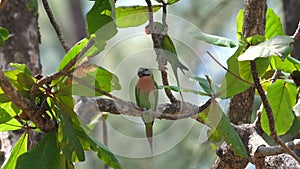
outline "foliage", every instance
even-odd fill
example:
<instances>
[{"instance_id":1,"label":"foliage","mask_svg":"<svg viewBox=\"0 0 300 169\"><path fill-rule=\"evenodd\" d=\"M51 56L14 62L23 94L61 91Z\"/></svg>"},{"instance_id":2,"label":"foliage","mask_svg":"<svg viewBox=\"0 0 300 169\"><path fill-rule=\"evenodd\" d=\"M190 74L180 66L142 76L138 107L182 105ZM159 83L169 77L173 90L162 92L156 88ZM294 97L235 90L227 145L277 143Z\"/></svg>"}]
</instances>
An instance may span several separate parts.
<instances>
[{"instance_id":1,"label":"foliage","mask_svg":"<svg viewBox=\"0 0 300 169\"><path fill-rule=\"evenodd\" d=\"M23 112L10 101L4 92L0 88L0 131L15 130L25 128L25 133L20 137L12 151L11 156L3 168L31 168L35 169L40 168L74 168L73 163L85 161L85 151L95 151L99 159L112 168L118 169L122 167L116 157L109 149L90 136L87 125L82 123L74 111L74 103L72 95L85 96L101 96L106 93L122 89L117 76L101 66L84 64L84 59L96 55L104 49L107 41L117 34L117 27L124 28L138 26L145 23L148 19L148 6L115 7L110 0L94 0L94 4L86 15L88 36L73 46L64 57L57 69L58 73L63 70L76 59L75 64L68 69L66 74L61 75L49 83L40 87L34 97L35 103L46 107L42 115L53 119L57 124L57 131L50 132L35 146L31 150L27 151L29 130L40 132L35 126L26 119L16 120ZM246 158L248 154L240 138L230 123L229 119L214 98L226 99L249 88L253 83L249 60L255 61L258 66L259 77L270 82L264 85L271 106L274 112L275 123L280 135L287 133L294 125L295 116L293 108L297 101L298 92L295 83L285 76L273 83L271 78L265 79L267 72L279 70L286 74L291 74L300 69L300 62L295 60L290 57L292 38L284 35L280 19L272 10L268 8L265 35L246 38L242 36L243 9L237 16L237 34L239 42L222 37L201 32L193 32L195 38L217 46L233 48L237 47L236 52L227 60L228 70L220 86L213 84L210 78L195 77L191 78L198 82L203 91L199 91L171 86L162 86L177 92L190 92L201 95L213 97L211 105L204 112L199 112L198 117L203 120L205 124L211 127L211 141L224 139L231 147L235 154ZM31 90L40 78L33 76L27 67L22 64L10 64L16 69L7 71L5 75L19 94L26 98L32 99ZM270 135L267 116L263 108L261 121L263 130ZM0 27L0 46L4 45L4 41L8 39L10 33L4 28ZM180 0L171 0L165 1L155 0L164 5L170 5L174 4ZM90 42L95 42L83 55L82 53ZM158 11L162 5L153 5L153 12ZM28 6L31 10L35 5L36 1L32 0ZM36 162L32 162L33 158Z\"/></svg>"},{"instance_id":2,"label":"foliage","mask_svg":"<svg viewBox=\"0 0 300 169\"><path fill-rule=\"evenodd\" d=\"M240 11L237 17L237 33L239 41L240 41L239 46L234 54L227 60L228 70L219 90L219 95L223 98L229 98L234 95L242 92L249 88L253 82L252 77L252 72L250 68L250 60L254 61L257 65L258 73L264 82L263 86L266 91L268 100L274 113L275 125L279 135L285 134L293 127L295 115L293 111L293 108L297 101L297 97L298 93L297 88L293 81L289 80L289 76L280 76L278 80L274 83L271 83L273 77L266 74L280 69L281 73L292 73L299 70L300 62L288 56L292 50L292 43L295 40L288 36L284 36L280 17L276 15L272 9L268 9L267 13L265 35L263 36L255 35L248 38L244 38L241 33L242 29L244 9ZM210 35L202 37L196 36L196 38L215 45L221 46L232 47L228 43L233 43L232 40L225 39L222 37L218 37ZM268 119L265 110L263 108L261 122L263 130L268 134L270 134ZM201 33L203 35L207 35L202 33Z\"/></svg>"}]
</instances>

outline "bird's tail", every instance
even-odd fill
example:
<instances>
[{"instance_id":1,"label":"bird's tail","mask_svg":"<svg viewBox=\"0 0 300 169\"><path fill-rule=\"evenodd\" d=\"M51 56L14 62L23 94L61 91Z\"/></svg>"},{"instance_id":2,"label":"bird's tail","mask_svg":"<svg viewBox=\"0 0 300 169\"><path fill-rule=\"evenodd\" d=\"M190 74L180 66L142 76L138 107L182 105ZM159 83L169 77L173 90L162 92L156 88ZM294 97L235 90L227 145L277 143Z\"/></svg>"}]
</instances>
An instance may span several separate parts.
<instances>
[{"instance_id":1,"label":"bird's tail","mask_svg":"<svg viewBox=\"0 0 300 169\"><path fill-rule=\"evenodd\" d=\"M151 152L151 155L153 155L153 137L152 139L153 135L153 122L148 122L150 123L145 123L146 133L146 134L149 144Z\"/></svg>"}]
</instances>

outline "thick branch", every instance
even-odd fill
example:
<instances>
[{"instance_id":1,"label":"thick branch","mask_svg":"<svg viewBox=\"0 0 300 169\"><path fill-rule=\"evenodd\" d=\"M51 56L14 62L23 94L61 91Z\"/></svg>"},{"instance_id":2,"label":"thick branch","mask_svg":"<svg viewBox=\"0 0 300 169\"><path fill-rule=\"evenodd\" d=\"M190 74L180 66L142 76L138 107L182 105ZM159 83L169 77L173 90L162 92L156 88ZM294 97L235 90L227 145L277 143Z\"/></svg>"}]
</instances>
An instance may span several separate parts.
<instances>
[{"instance_id":1,"label":"thick branch","mask_svg":"<svg viewBox=\"0 0 300 169\"><path fill-rule=\"evenodd\" d=\"M300 158L291 150L285 145L279 137L276 131L275 124L274 115L271 107L263 89L260 83L257 70L256 67L256 65L254 61L251 61L251 69L255 87L257 90L261 98L264 107L268 118L270 133L271 131L270 136L274 139L275 143L276 143L282 147L285 151L285 152L289 154L299 162L300 162Z\"/></svg>"},{"instance_id":2,"label":"thick branch","mask_svg":"<svg viewBox=\"0 0 300 169\"><path fill-rule=\"evenodd\" d=\"M19 94L17 92L6 77L3 72L3 71L0 70L0 84L1 88L9 99L11 100L14 105L15 105L20 109L29 117L32 122L34 122L37 127L44 132L47 132L55 129L55 122L53 121L42 117L41 114L38 114L38 108L34 103L32 99L32 101L23 97Z\"/></svg>"}]
</instances>

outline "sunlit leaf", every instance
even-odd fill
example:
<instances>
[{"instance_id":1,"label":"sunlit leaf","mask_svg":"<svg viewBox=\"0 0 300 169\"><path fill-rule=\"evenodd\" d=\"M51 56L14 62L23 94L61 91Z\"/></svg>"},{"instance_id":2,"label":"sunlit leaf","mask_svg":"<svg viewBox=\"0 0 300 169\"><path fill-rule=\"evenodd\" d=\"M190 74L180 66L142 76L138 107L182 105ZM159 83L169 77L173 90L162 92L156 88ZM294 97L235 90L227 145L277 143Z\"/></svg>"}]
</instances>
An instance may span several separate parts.
<instances>
[{"instance_id":1,"label":"sunlit leaf","mask_svg":"<svg viewBox=\"0 0 300 169\"><path fill-rule=\"evenodd\" d=\"M292 49L289 44L293 42L293 40L291 37L287 36L277 36L255 46L250 46L246 51L246 52L239 56L238 59L239 61L250 60L254 60L257 58L261 57L278 56L282 58L282 59L286 57L290 52L291 54Z\"/></svg>"},{"instance_id":2,"label":"sunlit leaf","mask_svg":"<svg viewBox=\"0 0 300 169\"><path fill-rule=\"evenodd\" d=\"M266 16L266 21L265 36L268 40L269 39L276 36L281 36L285 35L283 29L281 21L279 16L275 14L275 12L270 8L268 8Z\"/></svg>"},{"instance_id":3,"label":"sunlit leaf","mask_svg":"<svg viewBox=\"0 0 300 169\"><path fill-rule=\"evenodd\" d=\"M281 22L280 17L274 13L274 11L270 8L267 9L266 18L266 19L265 37L268 39L269 39L276 36L283 36L284 34L284 33ZM238 39L241 40L241 37L239 33L243 32L242 31L243 22L244 16L244 9L243 9L239 11L239 12L236 19L237 35Z\"/></svg>"},{"instance_id":4,"label":"sunlit leaf","mask_svg":"<svg viewBox=\"0 0 300 169\"><path fill-rule=\"evenodd\" d=\"M168 4L170 5L175 3L181 0L168 0L167 3Z\"/></svg>"},{"instance_id":5,"label":"sunlit leaf","mask_svg":"<svg viewBox=\"0 0 300 169\"><path fill-rule=\"evenodd\" d=\"M276 56L272 56L270 59L271 64L273 69L275 69L283 71L288 73L292 73L293 71L300 70L300 62L296 59L289 56L287 57L283 60L280 58Z\"/></svg>"},{"instance_id":6,"label":"sunlit leaf","mask_svg":"<svg viewBox=\"0 0 300 169\"><path fill-rule=\"evenodd\" d=\"M11 154L8 160L4 165L2 168L3 169L11 169L15 168L18 157L27 151L28 134L26 133L24 133L19 139L13 147Z\"/></svg>"},{"instance_id":7,"label":"sunlit leaf","mask_svg":"<svg viewBox=\"0 0 300 169\"><path fill-rule=\"evenodd\" d=\"M57 71L59 71L64 68L67 64L79 54L86 45L87 44L89 40L88 39L84 39L74 45L67 53L63 58L60 64L57 69Z\"/></svg>"},{"instance_id":8,"label":"sunlit leaf","mask_svg":"<svg viewBox=\"0 0 300 169\"><path fill-rule=\"evenodd\" d=\"M292 83L288 83L283 80L279 79L274 83L269 86L267 90L267 99L268 99L274 114L275 125L278 135L280 135L284 134L289 130L293 123L294 118L293 109L294 106L296 102L297 93L297 87ZM268 120L265 109L263 109L262 117L261 118L261 122L263 130L269 135L270 135L269 125Z\"/></svg>"},{"instance_id":9,"label":"sunlit leaf","mask_svg":"<svg viewBox=\"0 0 300 169\"><path fill-rule=\"evenodd\" d=\"M1 108L1 105L0 107L0 124L7 122L12 119L12 117L5 109Z\"/></svg>"},{"instance_id":10,"label":"sunlit leaf","mask_svg":"<svg viewBox=\"0 0 300 169\"><path fill-rule=\"evenodd\" d=\"M116 22L117 26L121 28L132 27L138 26L144 24L148 19L148 7L146 6L128 6L124 7L120 7L116 8ZM157 12L161 7L158 5L153 5L152 10L153 8L153 12Z\"/></svg>"},{"instance_id":11,"label":"sunlit leaf","mask_svg":"<svg viewBox=\"0 0 300 169\"><path fill-rule=\"evenodd\" d=\"M239 44L234 41L233 40L218 36L214 35L207 34L199 31L200 32L194 32L192 33L196 38L200 40L208 43L211 44L224 47L228 47L232 48L237 46Z\"/></svg>"},{"instance_id":12,"label":"sunlit leaf","mask_svg":"<svg viewBox=\"0 0 300 169\"><path fill-rule=\"evenodd\" d=\"M58 147L57 138L57 136L55 132L48 132L40 142L29 151L28 152L23 154L18 158L16 166L16 169L44 169L42 168L49 169L56 169L59 167L60 161L60 151Z\"/></svg>"},{"instance_id":13,"label":"sunlit leaf","mask_svg":"<svg viewBox=\"0 0 300 169\"><path fill-rule=\"evenodd\" d=\"M250 61L240 61L239 63L238 61L240 75L243 79L249 82L253 82L252 69L251 71ZM259 77L263 76L269 66L270 62L269 58L259 58L255 60L256 65L258 74Z\"/></svg>"}]
</instances>

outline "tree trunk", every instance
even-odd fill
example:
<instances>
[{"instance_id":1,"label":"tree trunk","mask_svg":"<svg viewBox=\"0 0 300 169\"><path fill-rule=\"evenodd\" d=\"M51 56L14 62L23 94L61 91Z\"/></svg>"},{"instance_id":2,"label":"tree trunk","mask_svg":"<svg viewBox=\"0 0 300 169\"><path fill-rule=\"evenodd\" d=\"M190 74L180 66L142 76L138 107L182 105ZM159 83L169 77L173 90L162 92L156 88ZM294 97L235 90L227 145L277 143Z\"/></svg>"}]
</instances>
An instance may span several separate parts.
<instances>
[{"instance_id":1,"label":"tree trunk","mask_svg":"<svg viewBox=\"0 0 300 169\"><path fill-rule=\"evenodd\" d=\"M286 34L289 35L293 35L298 26L298 24L300 20L300 1L298 0L283 0L283 3L285 16ZM294 49L292 55L294 57L300 60L300 39L299 39L295 41L294 45Z\"/></svg>"},{"instance_id":2,"label":"tree trunk","mask_svg":"<svg viewBox=\"0 0 300 169\"><path fill-rule=\"evenodd\" d=\"M35 75L41 73L41 67L39 53L39 47L40 37L38 25L37 21L38 17L37 11L27 8L26 5L30 0L8 0L6 5L4 7L0 12L0 26L5 28L9 30L11 37L6 41L4 46L0 48L0 68L3 70L7 70L11 69L10 63L21 63L26 64L34 76ZM0 135L1 146L0 157L0 165L2 165L4 161L7 157L7 154L11 151L12 145L18 137L16 133L10 132L1 132ZM33 142L35 138L31 138Z\"/></svg>"},{"instance_id":3,"label":"tree trunk","mask_svg":"<svg viewBox=\"0 0 300 169\"><path fill-rule=\"evenodd\" d=\"M266 20L266 16L267 4L266 0L245 0L244 5L244 9L243 34L246 38L257 34L260 35L264 35L265 26ZM230 121L235 124L241 123L250 123L251 117L254 98L254 87L252 87L247 90L241 93L234 96L231 100L228 113ZM217 154L217 158L212 168L216 169L219 168L232 168L230 169L239 168L245 168L249 161L246 159L241 158L232 154L228 160L228 156L222 156L224 153L231 154L227 144L223 142L223 145L218 149ZM244 145L248 145L248 142L245 142L247 140L244 140ZM225 152L226 149L229 152ZM249 64L250 67L250 61Z\"/></svg>"}]
</instances>

